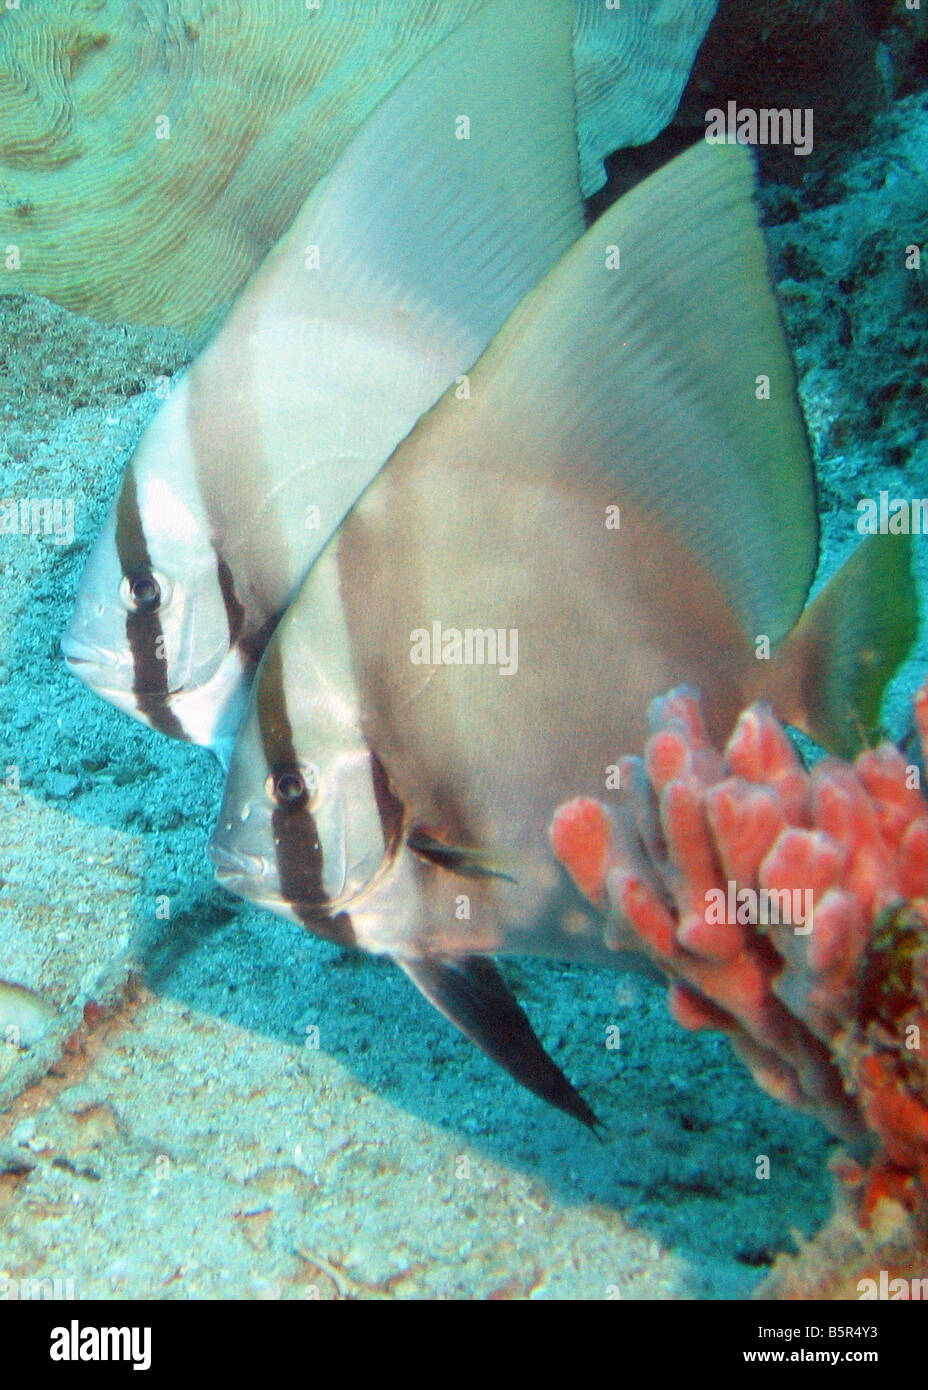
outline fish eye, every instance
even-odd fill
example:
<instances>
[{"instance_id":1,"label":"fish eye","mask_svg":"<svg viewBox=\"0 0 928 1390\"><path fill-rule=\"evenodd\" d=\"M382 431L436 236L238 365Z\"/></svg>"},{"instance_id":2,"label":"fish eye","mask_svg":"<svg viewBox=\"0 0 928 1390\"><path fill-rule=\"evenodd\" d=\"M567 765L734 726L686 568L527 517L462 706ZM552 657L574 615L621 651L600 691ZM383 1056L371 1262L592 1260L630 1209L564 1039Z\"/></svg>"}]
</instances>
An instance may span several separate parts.
<instances>
[{"instance_id":1,"label":"fish eye","mask_svg":"<svg viewBox=\"0 0 928 1390\"><path fill-rule=\"evenodd\" d=\"M120 595L125 606L132 611L152 613L158 611L167 601L170 595L170 587L164 577L153 571L138 571L123 577L120 588Z\"/></svg>"},{"instance_id":2,"label":"fish eye","mask_svg":"<svg viewBox=\"0 0 928 1390\"><path fill-rule=\"evenodd\" d=\"M286 810L299 808L309 803L311 810L317 802L319 789L318 776L316 769L293 765L280 768L268 776L265 786L268 797L278 807Z\"/></svg>"}]
</instances>

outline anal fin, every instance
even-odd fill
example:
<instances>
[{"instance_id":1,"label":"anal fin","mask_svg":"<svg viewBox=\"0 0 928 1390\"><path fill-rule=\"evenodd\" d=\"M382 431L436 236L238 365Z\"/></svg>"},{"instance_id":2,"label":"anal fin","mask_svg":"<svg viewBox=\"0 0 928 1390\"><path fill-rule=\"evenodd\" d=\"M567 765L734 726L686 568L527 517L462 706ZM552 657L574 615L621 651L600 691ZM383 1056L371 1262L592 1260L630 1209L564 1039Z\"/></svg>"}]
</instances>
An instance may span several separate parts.
<instances>
[{"instance_id":1,"label":"anal fin","mask_svg":"<svg viewBox=\"0 0 928 1390\"><path fill-rule=\"evenodd\" d=\"M495 964L484 956L395 958L429 1001L490 1057L530 1091L595 1130L599 1123L593 1111L542 1047L525 1013L513 996Z\"/></svg>"}]
</instances>

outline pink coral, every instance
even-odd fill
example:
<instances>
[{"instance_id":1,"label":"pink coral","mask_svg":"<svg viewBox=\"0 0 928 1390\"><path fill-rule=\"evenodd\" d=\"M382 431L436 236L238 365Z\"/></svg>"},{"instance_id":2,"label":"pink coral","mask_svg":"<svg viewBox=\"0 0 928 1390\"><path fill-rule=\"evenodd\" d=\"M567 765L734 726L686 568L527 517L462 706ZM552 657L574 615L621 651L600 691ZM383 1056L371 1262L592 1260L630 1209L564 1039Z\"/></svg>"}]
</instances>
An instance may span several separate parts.
<instances>
[{"instance_id":1,"label":"pink coral","mask_svg":"<svg viewBox=\"0 0 928 1390\"><path fill-rule=\"evenodd\" d=\"M859 1220L866 1224L879 1197L889 1194L912 1210L928 1210L928 1070L922 1040L928 1038L928 809L917 768L889 743L863 753L851 765L827 757L807 772L769 709L756 704L742 714L723 755L710 745L695 693L678 689L654 703L644 759L626 757L620 765L620 805L613 808L584 797L558 808L550 830L553 849L586 896L608 914L613 943L643 950L671 979L671 1011L683 1027L724 1029L760 1084L779 1099L817 1114L833 1132L870 1151L869 1168L848 1175L860 1185ZM928 759L928 683L915 698L916 726Z\"/></svg>"}]
</instances>

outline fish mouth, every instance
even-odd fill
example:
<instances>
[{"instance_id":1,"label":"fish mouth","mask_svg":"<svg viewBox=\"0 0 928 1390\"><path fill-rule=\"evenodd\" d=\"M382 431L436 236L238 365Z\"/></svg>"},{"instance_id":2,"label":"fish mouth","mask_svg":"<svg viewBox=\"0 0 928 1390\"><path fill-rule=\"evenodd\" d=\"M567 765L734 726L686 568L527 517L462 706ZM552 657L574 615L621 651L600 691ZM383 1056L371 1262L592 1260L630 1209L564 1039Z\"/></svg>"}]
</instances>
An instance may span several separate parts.
<instances>
[{"instance_id":1,"label":"fish mouth","mask_svg":"<svg viewBox=\"0 0 928 1390\"><path fill-rule=\"evenodd\" d=\"M60 640L60 650L68 666L89 666L101 671L106 671L116 665L115 653L92 647L65 633Z\"/></svg>"},{"instance_id":2,"label":"fish mouth","mask_svg":"<svg viewBox=\"0 0 928 1390\"><path fill-rule=\"evenodd\" d=\"M112 703L117 704L140 697L152 703L166 704L180 694L181 690L136 690L131 683L132 679L131 668L125 667L128 684L123 686L113 684L113 673L121 667L115 653L102 649L93 648L65 635L60 642L61 652L68 669L103 698Z\"/></svg>"},{"instance_id":3,"label":"fish mouth","mask_svg":"<svg viewBox=\"0 0 928 1390\"><path fill-rule=\"evenodd\" d=\"M267 862L263 857L253 855L218 844L210 844L207 848L207 853L214 867L217 880L225 886L234 881L252 885L266 876Z\"/></svg>"},{"instance_id":4,"label":"fish mouth","mask_svg":"<svg viewBox=\"0 0 928 1390\"><path fill-rule=\"evenodd\" d=\"M118 707L125 707L132 711L135 707L135 694L131 685L131 677L124 686L112 684L113 667L93 657L76 656L64 653L64 661L69 671L73 675L102 699Z\"/></svg>"},{"instance_id":5,"label":"fish mouth","mask_svg":"<svg viewBox=\"0 0 928 1390\"><path fill-rule=\"evenodd\" d=\"M324 922L346 911L350 911L375 894L393 861L384 862L369 882L360 887L343 885L342 890L331 897L325 896L321 899L285 897L280 891L267 891L266 879L268 866L266 858L212 843L206 850L213 865L217 882L228 891L245 898L255 906L279 913L284 909L295 914L302 920L311 919Z\"/></svg>"}]
</instances>

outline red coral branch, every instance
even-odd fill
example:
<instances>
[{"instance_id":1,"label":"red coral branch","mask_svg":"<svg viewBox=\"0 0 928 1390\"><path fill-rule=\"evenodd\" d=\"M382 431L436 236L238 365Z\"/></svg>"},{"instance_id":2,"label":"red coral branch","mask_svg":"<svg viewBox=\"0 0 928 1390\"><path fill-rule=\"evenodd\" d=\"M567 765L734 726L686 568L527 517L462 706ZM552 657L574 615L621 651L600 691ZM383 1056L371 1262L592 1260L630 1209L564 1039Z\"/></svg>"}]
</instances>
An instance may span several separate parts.
<instances>
[{"instance_id":1,"label":"red coral branch","mask_svg":"<svg viewBox=\"0 0 928 1390\"><path fill-rule=\"evenodd\" d=\"M785 732L767 708L756 704L743 713L723 755L710 745L696 695L681 688L654 703L645 758L625 758L620 765L620 802L613 808L585 797L559 807L550 829L552 848L585 895L608 915L607 935L616 947L641 949L670 977L670 1009L682 1027L724 1029L760 1084L778 1099L816 1114L834 1133L872 1150L866 1179L860 1186L859 1219L866 1224L880 1195L891 1195L912 1209L928 1210L928 813L917 768L889 743L859 755L853 766L828 757L806 772ZM928 683L915 699L916 727L928 762Z\"/></svg>"}]
</instances>

